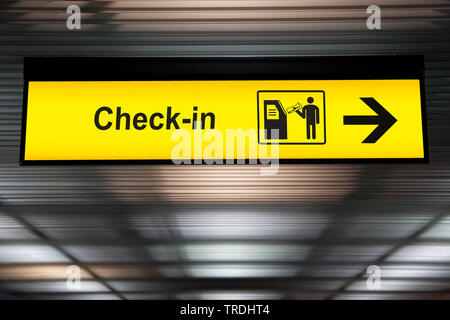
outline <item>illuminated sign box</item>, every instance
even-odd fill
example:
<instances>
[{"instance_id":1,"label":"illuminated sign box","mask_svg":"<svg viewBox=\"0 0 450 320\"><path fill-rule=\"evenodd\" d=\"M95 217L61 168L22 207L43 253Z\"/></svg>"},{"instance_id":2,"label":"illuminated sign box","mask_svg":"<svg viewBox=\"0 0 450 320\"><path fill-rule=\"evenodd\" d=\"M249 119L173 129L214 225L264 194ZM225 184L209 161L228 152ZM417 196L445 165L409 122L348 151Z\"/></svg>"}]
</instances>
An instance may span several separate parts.
<instances>
[{"instance_id":1,"label":"illuminated sign box","mask_svg":"<svg viewBox=\"0 0 450 320\"><path fill-rule=\"evenodd\" d=\"M25 58L25 79L21 153L21 164L96 163L100 162L125 163L235 163L239 159L247 163L259 163L258 159L279 158L280 163L323 162L409 161L427 162L427 152L423 82L423 58L415 56L390 57L271 58L35 58Z\"/></svg>"}]
</instances>

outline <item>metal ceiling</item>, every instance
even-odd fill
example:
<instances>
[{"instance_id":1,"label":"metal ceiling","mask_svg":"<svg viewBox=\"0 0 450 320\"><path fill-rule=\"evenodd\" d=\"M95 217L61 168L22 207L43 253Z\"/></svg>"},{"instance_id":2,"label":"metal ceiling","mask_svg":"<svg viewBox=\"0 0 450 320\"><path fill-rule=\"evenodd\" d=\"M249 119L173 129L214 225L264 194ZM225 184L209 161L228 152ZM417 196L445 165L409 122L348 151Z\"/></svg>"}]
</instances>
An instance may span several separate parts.
<instances>
[{"instance_id":1,"label":"metal ceiling","mask_svg":"<svg viewBox=\"0 0 450 320\"><path fill-rule=\"evenodd\" d=\"M303 1L287 0L171 1L0 1L0 297L42 299L222 299L379 299L409 298L450 299L450 294L450 84L450 6L447 0L338 1L334 0ZM27 56L126 56L357 55L361 54L424 54L430 164L350 165L284 165L276 176L261 176L257 166L66 166L18 167L23 76L22 57ZM82 30L66 30L66 7L71 4L79 4L82 11ZM375 264L382 269L382 289L370 291L366 286L366 267ZM366 29L367 5L376 4L382 8L382 30ZM82 288L72 291L66 287L67 266L76 264L82 268Z\"/></svg>"}]
</instances>

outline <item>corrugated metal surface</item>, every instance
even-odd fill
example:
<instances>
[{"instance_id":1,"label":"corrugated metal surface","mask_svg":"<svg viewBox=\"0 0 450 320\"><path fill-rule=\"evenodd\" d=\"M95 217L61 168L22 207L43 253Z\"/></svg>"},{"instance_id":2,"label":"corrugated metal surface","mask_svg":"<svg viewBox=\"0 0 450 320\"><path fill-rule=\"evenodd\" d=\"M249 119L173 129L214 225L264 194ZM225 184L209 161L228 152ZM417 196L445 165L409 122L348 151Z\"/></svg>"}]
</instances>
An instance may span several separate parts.
<instances>
[{"instance_id":1,"label":"corrugated metal surface","mask_svg":"<svg viewBox=\"0 0 450 320\"><path fill-rule=\"evenodd\" d=\"M448 107L450 100L450 5L446 0L339 1L335 0L301 1L285 0L171 1L0 1L0 289L13 297L43 298L358 298L450 298L449 196L450 192L450 113ZM431 164L427 165L284 165L277 176L260 176L258 167L93 166L83 167L18 167L22 94L22 57L27 56L147 56L315 55L404 54L425 54L425 83ZM65 267L76 263L84 269L83 288L74 292L65 286ZM371 264L381 265L384 277L383 288L372 292L365 285L365 268ZM382 30L366 30L366 9L371 3L382 7ZM79 4L82 11L82 30L66 29L66 7L71 4Z\"/></svg>"}]
</instances>

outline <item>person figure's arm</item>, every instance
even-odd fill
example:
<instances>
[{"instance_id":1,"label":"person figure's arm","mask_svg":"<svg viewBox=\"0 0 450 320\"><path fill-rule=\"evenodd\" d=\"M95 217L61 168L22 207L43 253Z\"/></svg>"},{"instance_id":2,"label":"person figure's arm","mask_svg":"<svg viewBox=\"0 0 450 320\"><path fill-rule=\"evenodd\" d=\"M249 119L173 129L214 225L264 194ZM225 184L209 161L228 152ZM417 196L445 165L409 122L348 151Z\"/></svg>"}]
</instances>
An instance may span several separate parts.
<instances>
[{"instance_id":1,"label":"person figure's arm","mask_svg":"<svg viewBox=\"0 0 450 320\"><path fill-rule=\"evenodd\" d=\"M305 117L304 106L301 112L298 108L296 111L296 113L302 117L304 120Z\"/></svg>"},{"instance_id":2,"label":"person figure's arm","mask_svg":"<svg viewBox=\"0 0 450 320\"><path fill-rule=\"evenodd\" d=\"M320 121L319 118L319 108L317 107L315 108L316 116L316 122L318 125Z\"/></svg>"}]
</instances>

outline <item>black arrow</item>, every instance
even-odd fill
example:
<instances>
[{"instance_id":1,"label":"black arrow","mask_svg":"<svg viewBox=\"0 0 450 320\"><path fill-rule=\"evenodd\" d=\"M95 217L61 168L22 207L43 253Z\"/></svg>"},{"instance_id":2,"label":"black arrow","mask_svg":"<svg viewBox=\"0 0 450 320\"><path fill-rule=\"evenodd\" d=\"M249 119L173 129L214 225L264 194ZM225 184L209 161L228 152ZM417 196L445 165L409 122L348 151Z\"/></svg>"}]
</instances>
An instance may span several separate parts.
<instances>
[{"instance_id":1,"label":"black arrow","mask_svg":"<svg viewBox=\"0 0 450 320\"><path fill-rule=\"evenodd\" d=\"M374 143L378 141L384 134L397 120L382 106L373 98L369 97L367 98L360 98L363 102L373 110L378 115L368 116L344 116L344 125L378 125L371 133L362 143Z\"/></svg>"}]
</instances>

